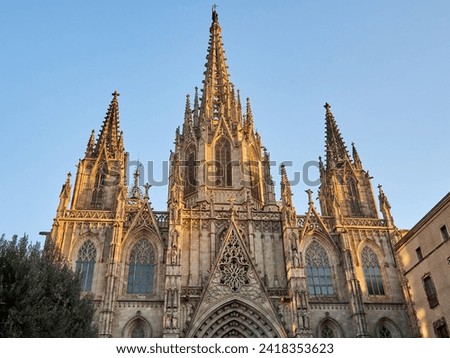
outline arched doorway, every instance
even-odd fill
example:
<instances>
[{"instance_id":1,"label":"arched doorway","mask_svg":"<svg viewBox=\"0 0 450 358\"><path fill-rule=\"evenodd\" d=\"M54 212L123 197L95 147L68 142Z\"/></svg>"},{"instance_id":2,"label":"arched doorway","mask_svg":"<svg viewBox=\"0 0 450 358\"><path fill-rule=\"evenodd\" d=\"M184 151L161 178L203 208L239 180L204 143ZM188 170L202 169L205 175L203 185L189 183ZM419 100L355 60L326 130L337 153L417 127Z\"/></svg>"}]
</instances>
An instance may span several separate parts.
<instances>
[{"instance_id":1,"label":"arched doorway","mask_svg":"<svg viewBox=\"0 0 450 358\"><path fill-rule=\"evenodd\" d=\"M282 328L276 329L277 323L271 321L267 314L261 313L255 308L239 300L233 300L222 305L214 310L198 325L194 325L192 332L187 336L198 338L263 338L267 337L271 338L284 337Z\"/></svg>"}]
</instances>

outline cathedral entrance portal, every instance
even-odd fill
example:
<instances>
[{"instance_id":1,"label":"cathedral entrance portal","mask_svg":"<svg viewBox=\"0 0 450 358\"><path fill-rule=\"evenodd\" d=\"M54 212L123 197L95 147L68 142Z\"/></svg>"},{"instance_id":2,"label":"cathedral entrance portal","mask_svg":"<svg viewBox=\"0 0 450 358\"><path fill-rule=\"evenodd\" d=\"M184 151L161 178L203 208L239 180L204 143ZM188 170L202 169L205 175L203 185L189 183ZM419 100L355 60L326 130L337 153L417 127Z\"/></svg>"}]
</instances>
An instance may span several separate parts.
<instances>
[{"instance_id":1,"label":"cathedral entrance portal","mask_svg":"<svg viewBox=\"0 0 450 358\"><path fill-rule=\"evenodd\" d=\"M239 300L234 300L221 306L213 311L193 330L193 334L188 336L199 338L262 338L269 337L273 338L280 337L279 330L275 329L276 324L273 325L268 317L254 308Z\"/></svg>"}]
</instances>

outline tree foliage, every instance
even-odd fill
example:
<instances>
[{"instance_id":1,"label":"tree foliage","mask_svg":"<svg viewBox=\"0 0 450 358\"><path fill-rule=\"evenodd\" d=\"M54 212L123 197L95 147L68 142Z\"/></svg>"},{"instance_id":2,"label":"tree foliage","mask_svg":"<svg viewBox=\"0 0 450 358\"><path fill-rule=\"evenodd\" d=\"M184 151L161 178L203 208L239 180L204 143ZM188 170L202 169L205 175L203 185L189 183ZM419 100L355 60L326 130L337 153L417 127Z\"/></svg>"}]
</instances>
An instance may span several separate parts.
<instances>
[{"instance_id":1,"label":"tree foliage","mask_svg":"<svg viewBox=\"0 0 450 358\"><path fill-rule=\"evenodd\" d=\"M69 266L58 260L57 250L50 244L42 251L39 244L30 245L27 235L19 239L15 236L10 240L6 240L3 235L0 239L0 337L27 337L31 338L56 337L96 337L97 333L92 323L93 321L94 310L91 297L84 295L81 290L81 279L80 274L74 273Z\"/></svg>"}]
</instances>

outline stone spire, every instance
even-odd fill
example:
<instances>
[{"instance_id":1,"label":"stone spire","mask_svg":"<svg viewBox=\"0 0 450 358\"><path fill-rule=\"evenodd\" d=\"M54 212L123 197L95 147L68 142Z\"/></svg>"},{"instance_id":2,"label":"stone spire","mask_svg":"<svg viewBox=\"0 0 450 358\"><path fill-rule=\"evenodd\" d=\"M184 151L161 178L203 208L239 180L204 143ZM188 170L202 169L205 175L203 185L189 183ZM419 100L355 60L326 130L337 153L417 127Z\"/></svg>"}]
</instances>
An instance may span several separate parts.
<instances>
[{"instance_id":1,"label":"stone spire","mask_svg":"<svg viewBox=\"0 0 450 358\"><path fill-rule=\"evenodd\" d=\"M192 113L190 101L190 96L188 93L186 96L185 112L184 119L183 131L183 135L187 138L193 134L192 127L193 126L192 121Z\"/></svg>"},{"instance_id":2,"label":"stone spire","mask_svg":"<svg viewBox=\"0 0 450 358\"><path fill-rule=\"evenodd\" d=\"M254 126L252 110L251 109L250 99L248 97L246 100L246 106L245 125L245 131L249 134L251 134L253 131Z\"/></svg>"},{"instance_id":3,"label":"stone spire","mask_svg":"<svg viewBox=\"0 0 450 358\"><path fill-rule=\"evenodd\" d=\"M62 189L60 195L60 200L59 205L57 211L60 215L64 210L68 209L71 192L71 174L69 171L67 174L66 180L62 187Z\"/></svg>"},{"instance_id":4,"label":"stone spire","mask_svg":"<svg viewBox=\"0 0 450 358\"><path fill-rule=\"evenodd\" d=\"M200 108L199 104L198 87L195 87L194 105L193 112L193 125L196 130L199 126L199 115Z\"/></svg>"},{"instance_id":5,"label":"stone spire","mask_svg":"<svg viewBox=\"0 0 450 358\"><path fill-rule=\"evenodd\" d=\"M119 93L116 91L112 94L113 98L110 104L106 115L96 144L95 149L93 154L97 156L105 145L108 153L113 156L115 155L119 148L118 144L119 142L119 110L118 99Z\"/></svg>"},{"instance_id":6,"label":"stone spire","mask_svg":"<svg viewBox=\"0 0 450 358\"><path fill-rule=\"evenodd\" d=\"M284 163L282 164L281 165L281 198L283 203L283 207L284 207L289 210L289 209L293 209L292 194L292 192L289 180L287 176L287 174Z\"/></svg>"},{"instance_id":7,"label":"stone spire","mask_svg":"<svg viewBox=\"0 0 450 358\"><path fill-rule=\"evenodd\" d=\"M224 115L228 118L230 109L230 98L232 94L226 62L225 52L223 46L220 25L218 21L218 14L213 6L212 15L212 23L210 29L210 35L208 51L206 58L206 71L204 72L205 78L203 82L203 94L201 111L204 118L208 121L213 120L217 120Z\"/></svg>"},{"instance_id":8,"label":"stone spire","mask_svg":"<svg viewBox=\"0 0 450 358\"><path fill-rule=\"evenodd\" d=\"M352 142L352 153L353 163L356 169L362 169L362 163L361 161L358 153L354 142Z\"/></svg>"},{"instance_id":9,"label":"stone spire","mask_svg":"<svg viewBox=\"0 0 450 358\"><path fill-rule=\"evenodd\" d=\"M87 157L91 157L95 150L95 130L92 130L88 143L86 149L85 156Z\"/></svg>"},{"instance_id":10,"label":"stone spire","mask_svg":"<svg viewBox=\"0 0 450 358\"><path fill-rule=\"evenodd\" d=\"M333 168L340 163L347 160L350 161L346 146L343 139L341 135L338 127L333 115L330 109L332 107L327 103L325 103L326 115L326 166L327 170Z\"/></svg>"},{"instance_id":11,"label":"stone spire","mask_svg":"<svg viewBox=\"0 0 450 358\"><path fill-rule=\"evenodd\" d=\"M391 206L389 202L387 197L384 192L381 184L378 185L379 193L379 197L378 195L379 201L380 209L382 213L383 217L386 221L387 226L393 227L394 225L394 220L391 213Z\"/></svg>"}]
</instances>

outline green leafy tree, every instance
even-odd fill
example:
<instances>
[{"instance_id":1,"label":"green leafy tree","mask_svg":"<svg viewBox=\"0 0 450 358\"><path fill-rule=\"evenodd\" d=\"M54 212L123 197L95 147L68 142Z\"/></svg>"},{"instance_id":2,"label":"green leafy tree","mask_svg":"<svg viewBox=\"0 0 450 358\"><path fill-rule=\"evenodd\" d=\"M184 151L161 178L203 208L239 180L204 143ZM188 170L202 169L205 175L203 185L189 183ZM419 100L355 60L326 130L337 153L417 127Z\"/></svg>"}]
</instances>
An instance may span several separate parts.
<instances>
[{"instance_id":1,"label":"green leafy tree","mask_svg":"<svg viewBox=\"0 0 450 358\"><path fill-rule=\"evenodd\" d=\"M59 260L57 250L51 245L47 245L43 251L38 244L30 244L27 235L19 239L15 236L10 240L6 240L3 235L0 239L0 337L97 337L97 332L93 325L94 308L91 297L82 293L81 288L81 275L73 272L68 265L63 263Z\"/></svg>"}]
</instances>

